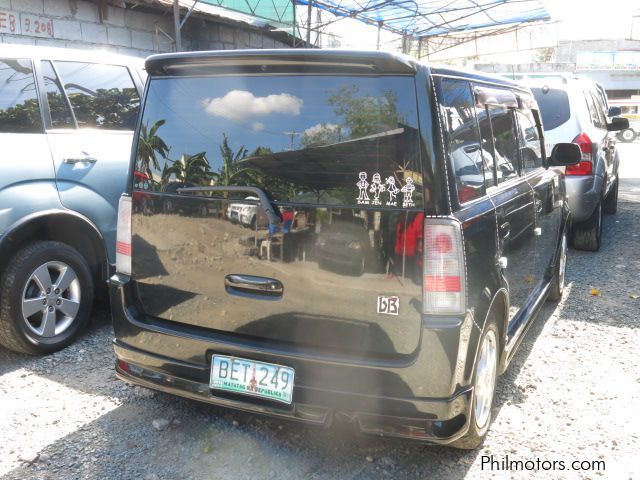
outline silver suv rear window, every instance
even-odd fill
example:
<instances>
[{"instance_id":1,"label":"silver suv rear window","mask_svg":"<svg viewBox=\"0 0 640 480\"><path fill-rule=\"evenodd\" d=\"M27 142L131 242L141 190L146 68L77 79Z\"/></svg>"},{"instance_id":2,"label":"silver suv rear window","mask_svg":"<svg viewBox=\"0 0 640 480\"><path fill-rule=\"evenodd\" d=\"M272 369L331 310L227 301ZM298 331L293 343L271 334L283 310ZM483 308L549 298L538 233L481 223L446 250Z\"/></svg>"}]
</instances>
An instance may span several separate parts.
<instances>
[{"instance_id":1,"label":"silver suv rear window","mask_svg":"<svg viewBox=\"0 0 640 480\"><path fill-rule=\"evenodd\" d=\"M568 95L564 90L543 88L531 88L532 91L540 108L543 122L544 130L548 131L556 128L568 121L571 115L570 105Z\"/></svg>"}]
</instances>

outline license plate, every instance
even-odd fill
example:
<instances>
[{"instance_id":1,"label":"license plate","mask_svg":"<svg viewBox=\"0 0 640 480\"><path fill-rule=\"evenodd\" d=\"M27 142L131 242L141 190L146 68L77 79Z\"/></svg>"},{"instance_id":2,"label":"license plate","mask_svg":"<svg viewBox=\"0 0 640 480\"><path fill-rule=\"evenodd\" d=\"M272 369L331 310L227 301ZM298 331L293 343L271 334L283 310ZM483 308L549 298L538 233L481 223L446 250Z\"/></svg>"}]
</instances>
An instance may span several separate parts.
<instances>
[{"instance_id":1,"label":"license plate","mask_svg":"<svg viewBox=\"0 0 640 480\"><path fill-rule=\"evenodd\" d=\"M292 402L294 378L294 368L233 357L219 356L215 355L212 359L210 382L210 388L238 393L272 400L288 404Z\"/></svg>"}]
</instances>

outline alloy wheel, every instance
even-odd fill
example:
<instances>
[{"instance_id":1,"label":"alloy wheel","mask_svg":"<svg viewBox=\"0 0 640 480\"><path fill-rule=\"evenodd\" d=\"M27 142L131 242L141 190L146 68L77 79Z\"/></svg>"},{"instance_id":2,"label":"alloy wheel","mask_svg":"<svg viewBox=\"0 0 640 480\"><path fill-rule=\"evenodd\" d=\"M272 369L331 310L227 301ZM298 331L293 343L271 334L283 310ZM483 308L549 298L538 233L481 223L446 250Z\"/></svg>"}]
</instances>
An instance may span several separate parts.
<instances>
[{"instance_id":1,"label":"alloy wheel","mask_svg":"<svg viewBox=\"0 0 640 480\"><path fill-rule=\"evenodd\" d=\"M32 272L27 281L23 291L22 300L22 317L29 330L42 337L53 337L66 331L73 323L80 307L81 293L80 282L76 273L70 266L63 262L57 261L51 261L41 265Z\"/></svg>"},{"instance_id":2,"label":"alloy wheel","mask_svg":"<svg viewBox=\"0 0 640 480\"><path fill-rule=\"evenodd\" d=\"M561 249L559 261L558 280L558 286L561 293L563 289L565 284L566 259L567 255L567 236L565 232L562 237Z\"/></svg>"},{"instance_id":3,"label":"alloy wheel","mask_svg":"<svg viewBox=\"0 0 640 480\"><path fill-rule=\"evenodd\" d=\"M474 388L475 396L474 406L475 420L479 429L484 428L488 422L490 417L494 394L496 381L497 363L497 340L494 330L488 330L483 338L481 346L480 355L478 359Z\"/></svg>"}]
</instances>

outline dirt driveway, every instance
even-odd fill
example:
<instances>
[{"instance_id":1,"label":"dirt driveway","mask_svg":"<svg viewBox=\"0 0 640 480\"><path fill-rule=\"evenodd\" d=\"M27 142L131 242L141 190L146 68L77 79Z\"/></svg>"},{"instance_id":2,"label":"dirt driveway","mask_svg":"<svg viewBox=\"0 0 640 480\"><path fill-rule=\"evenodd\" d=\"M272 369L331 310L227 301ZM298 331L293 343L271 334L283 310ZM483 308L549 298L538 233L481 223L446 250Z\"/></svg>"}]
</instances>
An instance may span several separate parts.
<instances>
[{"instance_id":1,"label":"dirt driveway","mask_svg":"<svg viewBox=\"0 0 640 480\"><path fill-rule=\"evenodd\" d=\"M545 306L507 373L500 380L494 422L484 448L470 452L357 436L345 425L326 430L221 409L125 385L113 376L112 331L105 312L97 312L92 327L77 344L47 358L30 358L0 349L0 477L8 479L263 479L334 479L585 478L640 479L640 226L640 145L620 145L623 159L619 214L606 217L603 249L597 253L571 251L568 266L568 290L561 304Z\"/></svg>"}]
</instances>

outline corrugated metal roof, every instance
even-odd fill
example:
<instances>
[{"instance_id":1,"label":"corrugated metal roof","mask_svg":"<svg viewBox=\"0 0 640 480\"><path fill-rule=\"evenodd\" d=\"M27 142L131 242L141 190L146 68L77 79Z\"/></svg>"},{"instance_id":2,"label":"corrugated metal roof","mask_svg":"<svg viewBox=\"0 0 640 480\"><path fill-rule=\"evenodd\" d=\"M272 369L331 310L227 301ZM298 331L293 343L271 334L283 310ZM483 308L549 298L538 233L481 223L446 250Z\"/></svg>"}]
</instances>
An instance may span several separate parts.
<instances>
[{"instance_id":1,"label":"corrugated metal roof","mask_svg":"<svg viewBox=\"0 0 640 480\"><path fill-rule=\"evenodd\" d=\"M189 0L179 0L180 6L184 9L190 10L193 6L193 12L208 16L215 17L236 22L244 23L255 28L267 28L272 27L268 21L253 16L214 5L209 4L201 1ZM138 2L151 5L155 5L167 8L172 8L173 4L173 0L138 0Z\"/></svg>"},{"instance_id":2,"label":"corrugated metal roof","mask_svg":"<svg viewBox=\"0 0 640 480\"><path fill-rule=\"evenodd\" d=\"M328 11L338 16L354 18L372 25L378 25L385 29L398 34L409 34L418 38L506 25L545 20L549 20L550 16L542 0L371 0L364 2L357 0L294 0L297 5L307 5L311 1L312 6Z\"/></svg>"}]
</instances>

